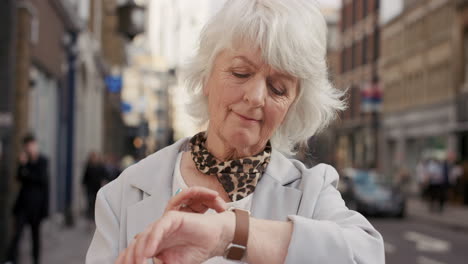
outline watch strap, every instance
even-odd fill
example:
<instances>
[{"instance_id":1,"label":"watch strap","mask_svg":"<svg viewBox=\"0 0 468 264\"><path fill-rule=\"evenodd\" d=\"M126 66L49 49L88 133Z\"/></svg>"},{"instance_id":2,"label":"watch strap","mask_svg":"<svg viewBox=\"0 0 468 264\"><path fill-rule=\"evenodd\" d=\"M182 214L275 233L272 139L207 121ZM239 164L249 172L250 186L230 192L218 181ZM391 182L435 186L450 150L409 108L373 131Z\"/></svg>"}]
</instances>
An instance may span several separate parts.
<instances>
[{"instance_id":1,"label":"watch strap","mask_svg":"<svg viewBox=\"0 0 468 264\"><path fill-rule=\"evenodd\" d=\"M235 230L234 234L234 238L232 242L228 247L225 255L226 259L240 261L244 257L246 250L248 240L249 232L249 212L245 210L235 208L231 210L233 210L235 214L236 220Z\"/></svg>"}]
</instances>

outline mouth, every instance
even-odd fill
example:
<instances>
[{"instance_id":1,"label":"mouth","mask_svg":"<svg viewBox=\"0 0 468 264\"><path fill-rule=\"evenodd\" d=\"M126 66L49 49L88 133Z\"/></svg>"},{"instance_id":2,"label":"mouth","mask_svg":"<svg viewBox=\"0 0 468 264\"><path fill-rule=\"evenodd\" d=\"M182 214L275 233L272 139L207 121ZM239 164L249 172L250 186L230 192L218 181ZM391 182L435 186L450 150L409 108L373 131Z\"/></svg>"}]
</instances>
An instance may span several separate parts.
<instances>
[{"instance_id":1,"label":"mouth","mask_svg":"<svg viewBox=\"0 0 468 264\"><path fill-rule=\"evenodd\" d=\"M233 111L233 113L234 113L242 119L247 121L254 122L259 122L262 120L260 119L252 118L238 113Z\"/></svg>"}]
</instances>

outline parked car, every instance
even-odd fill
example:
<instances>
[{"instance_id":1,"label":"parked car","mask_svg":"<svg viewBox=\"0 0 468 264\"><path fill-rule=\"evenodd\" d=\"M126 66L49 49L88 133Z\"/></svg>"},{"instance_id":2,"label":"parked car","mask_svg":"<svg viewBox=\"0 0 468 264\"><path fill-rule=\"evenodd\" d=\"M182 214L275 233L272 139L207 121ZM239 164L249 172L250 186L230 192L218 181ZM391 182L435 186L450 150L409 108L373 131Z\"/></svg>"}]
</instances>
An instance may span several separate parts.
<instances>
[{"instance_id":1,"label":"parked car","mask_svg":"<svg viewBox=\"0 0 468 264\"><path fill-rule=\"evenodd\" d=\"M349 168L344 170L343 169L341 181L338 188L341 193L343 198L350 209L357 211L365 215L380 216L392 216L402 218L405 216L406 202L406 198L400 191L389 184L386 184L378 181L379 175L369 171Z\"/></svg>"}]
</instances>

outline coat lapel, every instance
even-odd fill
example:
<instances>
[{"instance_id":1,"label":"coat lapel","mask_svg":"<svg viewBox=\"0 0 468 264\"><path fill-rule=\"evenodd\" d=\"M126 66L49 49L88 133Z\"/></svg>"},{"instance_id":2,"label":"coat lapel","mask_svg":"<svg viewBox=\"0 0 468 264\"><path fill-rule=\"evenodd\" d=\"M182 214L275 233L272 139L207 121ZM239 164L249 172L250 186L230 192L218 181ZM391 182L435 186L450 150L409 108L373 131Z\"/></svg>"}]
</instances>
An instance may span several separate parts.
<instances>
[{"instance_id":1,"label":"coat lapel","mask_svg":"<svg viewBox=\"0 0 468 264\"><path fill-rule=\"evenodd\" d=\"M254 193L251 210L252 216L257 218L274 220L285 221L288 215L293 215L297 213L302 195L301 191L297 189L284 186L289 183L293 182L300 178L301 174L297 168L288 159L278 152L273 150L270 162L262 178L258 184Z\"/></svg>"},{"instance_id":2,"label":"coat lapel","mask_svg":"<svg viewBox=\"0 0 468 264\"><path fill-rule=\"evenodd\" d=\"M178 152L185 147L186 139L181 139L174 144L163 149L149 156L140 162L138 172L130 181L130 185L141 190L140 201L130 206L127 211L127 243L129 244L135 235L143 231L147 226L160 218L164 212L166 205L172 196L172 190L173 172Z\"/></svg>"}]
</instances>

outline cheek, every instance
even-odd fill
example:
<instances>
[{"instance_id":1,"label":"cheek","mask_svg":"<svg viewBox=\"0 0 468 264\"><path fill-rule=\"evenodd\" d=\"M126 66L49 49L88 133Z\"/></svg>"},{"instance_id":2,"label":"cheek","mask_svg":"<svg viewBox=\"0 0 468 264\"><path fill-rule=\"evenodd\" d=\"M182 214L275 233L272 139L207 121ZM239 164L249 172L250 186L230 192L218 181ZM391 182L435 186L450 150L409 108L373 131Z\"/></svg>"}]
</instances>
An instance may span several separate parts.
<instances>
[{"instance_id":1,"label":"cheek","mask_svg":"<svg viewBox=\"0 0 468 264\"><path fill-rule=\"evenodd\" d=\"M284 104L276 102L273 102L265 108L265 118L266 116L265 128L270 129L276 129L280 126L284 119L288 111L290 104Z\"/></svg>"},{"instance_id":2,"label":"cheek","mask_svg":"<svg viewBox=\"0 0 468 264\"><path fill-rule=\"evenodd\" d=\"M224 120L229 111L229 107L237 101L238 95L235 91L240 91L228 83L226 82L221 82L212 89L208 97L209 102L210 120Z\"/></svg>"}]
</instances>

